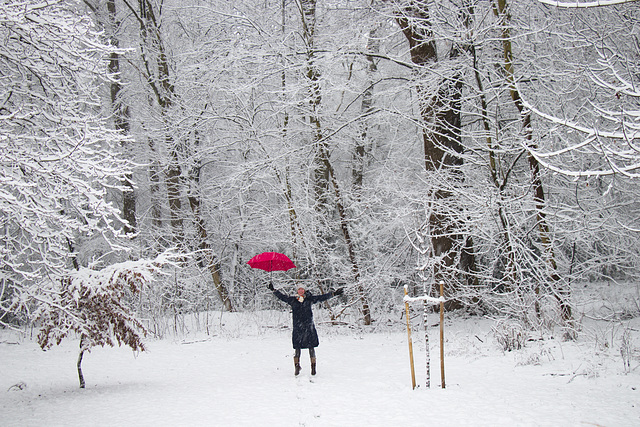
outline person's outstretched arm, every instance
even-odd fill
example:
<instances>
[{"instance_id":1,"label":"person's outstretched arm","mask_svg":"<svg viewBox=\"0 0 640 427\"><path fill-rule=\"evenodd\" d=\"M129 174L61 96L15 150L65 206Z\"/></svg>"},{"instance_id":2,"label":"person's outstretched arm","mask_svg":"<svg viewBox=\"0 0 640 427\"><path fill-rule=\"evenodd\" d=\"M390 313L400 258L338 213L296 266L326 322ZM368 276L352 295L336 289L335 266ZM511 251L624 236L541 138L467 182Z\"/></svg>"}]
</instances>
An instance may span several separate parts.
<instances>
[{"instance_id":1,"label":"person's outstretched arm","mask_svg":"<svg viewBox=\"0 0 640 427\"><path fill-rule=\"evenodd\" d=\"M275 296L282 301L288 304L291 304L295 299L294 297L285 295L285 294L274 288L272 283L270 282L267 286L268 289L272 291Z\"/></svg>"},{"instance_id":2,"label":"person's outstretched arm","mask_svg":"<svg viewBox=\"0 0 640 427\"><path fill-rule=\"evenodd\" d=\"M311 296L311 302L314 303L325 301L333 297L333 296L337 296L343 294L344 291L342 287L338 289L321 295L316 296L316 295Z\"/></svg>"}]
</instances>

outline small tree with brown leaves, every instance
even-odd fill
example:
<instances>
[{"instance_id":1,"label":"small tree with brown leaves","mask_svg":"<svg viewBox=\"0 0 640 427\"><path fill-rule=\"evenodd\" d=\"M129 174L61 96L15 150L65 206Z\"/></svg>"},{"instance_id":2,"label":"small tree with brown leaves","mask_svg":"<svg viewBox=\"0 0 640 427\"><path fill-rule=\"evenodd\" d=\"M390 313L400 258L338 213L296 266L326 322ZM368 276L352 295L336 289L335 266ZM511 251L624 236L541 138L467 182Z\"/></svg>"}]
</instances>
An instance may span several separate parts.
<instances>
[{"instance_id":1,"label":"small tree with brown leaves","mask_svg":"<svg viewBox=\"0 0 640 427\"><path fill-rule=\"evenodd\" d=\"M62 278L58 283L52 299L42 304L38 317L41 322L41 327L38 337L39 344L44 351L59 343L73 332L80 337L80 351L77 362L80 389L85 387L81 364L84 353L95 346L128 345L134 351L144 351L145 347L142 341L147 332L144 326L136 317L132 305L134 296L142 291L143 287L153 280L154 274L159 271L159 267L167 261L167 255L162 255L154 260L131 261L115 264L98 271L86 268L82 268L67 277Z\"/></svg>"}]
</instances>

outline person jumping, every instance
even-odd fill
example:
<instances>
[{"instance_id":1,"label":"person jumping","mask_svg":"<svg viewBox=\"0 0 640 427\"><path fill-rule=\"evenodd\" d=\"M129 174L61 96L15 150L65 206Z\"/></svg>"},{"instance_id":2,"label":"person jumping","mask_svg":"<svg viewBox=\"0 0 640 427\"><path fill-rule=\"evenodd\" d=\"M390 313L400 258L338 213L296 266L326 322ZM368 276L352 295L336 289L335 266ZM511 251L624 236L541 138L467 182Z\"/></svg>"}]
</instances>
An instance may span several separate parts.
<instances>
[{"instance_id":1,"label":"person jumping","mask_svg":"<svg viewBox=\"0 0 640 427\"><path fill-rule=\"evenodd\" d=\"M319 341L316 329L313 320L312 304L325 301L335 296L343 294L343 288L317 296L305 291L304 287L299 287L296 296L289 296L284 294L278 290L274 289L273 284L269 283L267 287L277 298L291 306L292 310L293 323L292 334L292 343L295 351L294 358L295 376L299 375L301 370L300 361L301 349L308 348L311 362L311 375L316 375L316 360L315 347L319 346Z\"/></svg>"}]
</instances>

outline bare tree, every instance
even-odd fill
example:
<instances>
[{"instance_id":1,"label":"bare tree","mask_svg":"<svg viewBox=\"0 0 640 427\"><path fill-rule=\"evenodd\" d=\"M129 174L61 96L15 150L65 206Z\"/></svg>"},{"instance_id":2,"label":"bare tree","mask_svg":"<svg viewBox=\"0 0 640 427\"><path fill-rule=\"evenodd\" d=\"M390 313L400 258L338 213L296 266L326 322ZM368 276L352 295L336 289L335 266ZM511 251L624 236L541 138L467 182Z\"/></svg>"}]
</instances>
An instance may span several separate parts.
<instances>
[{"instance_id":1,"label":"bare tree","mask_svg":"<svg viewBox=\"0 0 640 427\"><path fill-rule=\"evenodd\" d=\"M312 139L315 154L314 161L314 182L317 207L322 218L330 218L328 192L333 188L335 208L338 215L339 227L346 246L356 293L361 305L363 321L366 326L372 323L371 314L367 297L364 289L360 282L360 270L349 224L350 219L345 208L341 186L331 161L329 150L329 136L325 132L319 116L319 111L322 101L322 95L319 81L320 73L315 56L314 35L316 24L316 0L302 0L297 2L300 14L302 29L302 37L306 51L308 90L309 119L314 135ZM322 246L328 246L330 237L321 235L320 239Z\"/></svg>"},{"instance_id":2,"label":"bare tree","mask_svg":"<svg viewBox=\"0 0 640 427\"><path fill-rule=\"evenodd\" d=\"M115 80L111 83L110 88L111 103L114 113L115 129L126 135L130 135L130 111L128 106L124 102L121 95L123 82L120 71L121 67L121 54L115 51L110 54L109 67L109 72ZM123 184L125 188L122 194L122 217L126 221L124 230L125 234L131 234L136 232L137 225L136 212L136 202L133 173L129 173L124 177ZM116 0L107 0L107 7L109 30L112 46L119 47L118 31L121 24L118 18Z\"/></svg>"},{"instance_id":3,"label":"bare tree","mask_svg":"<svg viewBox=\"0 0 640 427\"><path fill-rule=\"evenodd\" d=\"M161 150L167 150L165 184L174 244L187 249L189 245L185 242L185 211L183 207L183 199L187 199L196 232L197 241L195 254L201 267L208 270L215 288L226 310L233 310L229 292L222 279L219 260L210 242L205 220L203 216L200 186L200 170L199 159L188 172L184 171L185 162L197 152L200 138L197 128L186 134L178 127L173 126L172 122L181 111L181 100L174 83L175 77L171 75L172 65L165 43L162 27L163 19L161 8L157 8L148 0L139 0L137 7L127 1L124 2L139 24L141 44L140 45L142 73L158 107L161 124L159 138L163 143ZM197 120L202 115L202 110L199 115L188 121ZM157 177L157 170L152 169L152 175ZM186 140L189 135L191 140Z\"/></svg>"},{"instance_id":4,"label":"bare tree","mask_svg":"<svg viewBox=\"0 0 640 427\"><path fill-rule=\"evenodd\" d=\"M446 174L447 178L441 181L459 182L463 179L460 168L463 164L463 151L461 121L462 69L464 67L459 58L462 49L456 42L452 43L445 58L439 58L431 12L435 5L429 1L416 2L400 2L396 14L396 20L409 43L411 61L415 64L419 110L424 126L422 133L424 153L424 166L430 177L434 174ZM448 185L433 186L428 197L432 198L432 206L428 211L428 232L430 236L432 256L439 260L435 267L433 280L438 283L444 281L447 286L447 294L451 296L455 294L456 282L455 276L456 260L463 251L467 258L473 258L467 246L473 244L463 237L462 224L455 219L456 192L454 184L450 189ZM452 300L447 303L449 308L460 307ZM438 66L444 61L448 65Z\"/></svg>"},{"instance_id":5,"label":"bare tree","mask_svg":"<svg viewBox=\"0 0 640 427\"><path fill-rule=\"evenodd\" d=\"M557 288L555 295L562 310L562 316L565 321L572 320L571 308L567 300L567 295L560 282L560 277L557 272L557 265L551 239L551 230L546 218L545 209L546 205L545 192L541 177L540 165L536 157L529 153L528 162L532 177L532 185L540 240L544 248L543 258L549 264L549 279L555 283L553 287ZM508 10L508 4L506 0L496 0L494 10L499 19L502 31L502 37L504 61L504 73L508 83L511 98L521 116L522 124L522 130L528 150L536 150L536 144L533 139L533 131L531 121L531 113L524 106L515 80L514 73L513 54L510 25L510 14ZM538 288L535 293L540 293Z\"/></svg>"}]
</instances>

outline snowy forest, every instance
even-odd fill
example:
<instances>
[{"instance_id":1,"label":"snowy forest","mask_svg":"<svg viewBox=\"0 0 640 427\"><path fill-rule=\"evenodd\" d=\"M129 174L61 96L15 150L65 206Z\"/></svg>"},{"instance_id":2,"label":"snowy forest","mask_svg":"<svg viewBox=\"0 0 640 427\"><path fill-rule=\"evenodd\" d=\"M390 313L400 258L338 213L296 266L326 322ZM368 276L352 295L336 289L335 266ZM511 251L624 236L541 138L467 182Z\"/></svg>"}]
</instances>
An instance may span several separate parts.
<instances>
[{"instance_id":1,"label":"snowy forest","mask_svg":"<svg viewBox=\"0 0 640 427\"><path fill-rule=\"evenodd\" d=\"M622 355L627 373L640 352L629 339L636 330L620 322L640 318L640 3L633 0L233 0L0 0L0 329L33 337L46 350L67 338L80 339L80 358L93 347L120 344L145 351L144 336L159 339L184 335L193 330L209 335L216 322L214 313L241 314L284 309L267 288L267 283L292 294L299 285L319 294L343 288L345 293L320 307L327 324L358 331L401 320L405 287L411 297L439 297L439 284L443 282L446 313L491 321L493 333L505 351L520 349L531 335L574 342L582 335L585 316L575 297L593 284L614 284L624 303L613 306L601 298L588 301L599 308L596 320L613 325L606 345ZM246 262L266 250L287 254L297 267L283 273L252 269Z\"/></svg>"},{"instance_id":2,"label":"snowy forest","mask_svg":"<svg viewBox=\"0 0 640 427\"><path fill-rule=\"evenodd\" d=\"M2 2L0 10L0 213L1 221L0 320L3 330L39 329L39 343L46 349L74 333L82 338L81 349L118 342L142 351L139 330L158 338L184 330L187 318L208 332L210 312L250 312L278 307L266 284L293 291L299 283L319 294L344 287L345 293L325 308L333 325L371 326L398 316L406 286L411 296L439 296L437 283L445 283L446 311L505 320L529 332L560 331L565 341L578 338L581 319L574 306L574 291L591 283L615 283L632 292L627 305L602 317L611 322L640 316L638 281L640 261L640 8L636 1L468 0L428 1L404 0L15 0ZM271 273L252 269L246 261L265 250L286 253L298 268Z\"/></svg>"},{"instance_id":3,"label":"snowy forest","mask_svg":"<svg viewBox=\"0 0 640 427\"><path fill-rule=\"evenodd\" d=\"M640 45L637 2L618 1L573 4L551 1L292 1L27 0L4 2L0 18L0 70L2 266L0 276L0 320L5 327L24 324L65 303L59 296L65 280L82 269L100 270L124 261L151 260L171 250L173 260L165 275L142 288L133 308L161 336L167 319L209 310L248 311L270 304L264 284L298 280L315 289L347 288L341 305L331 313L332 320L372 324L400 302L405 284L413 295L434 294L433 283L445 282L447 308L518 318L528 329L561 324L568 337L576 333L570 297L575 284L600 280L636 282L640 258L638 211ZM261 251L285 252L299 267L291 272L270 275L250 269L245 262Z\"/></svg>"}]
</instances>

